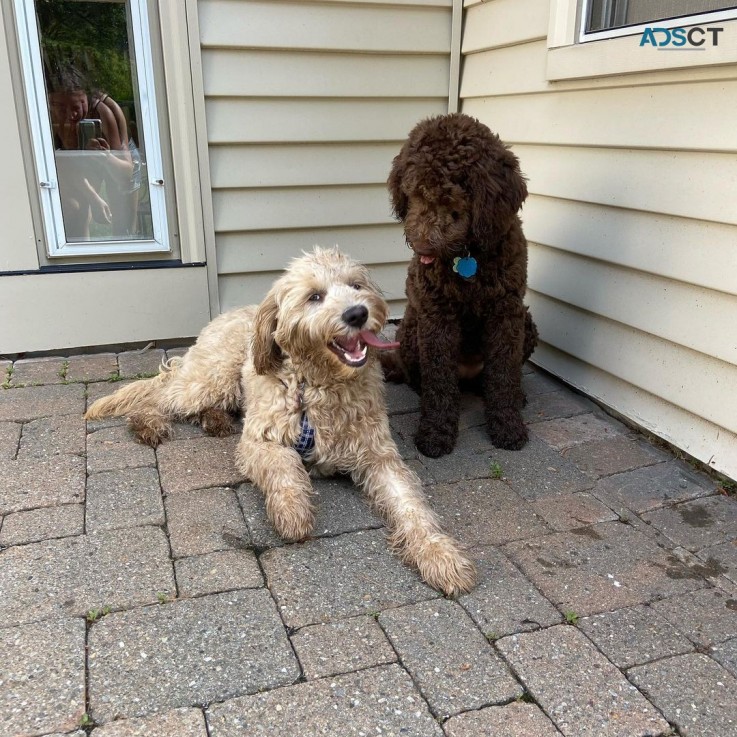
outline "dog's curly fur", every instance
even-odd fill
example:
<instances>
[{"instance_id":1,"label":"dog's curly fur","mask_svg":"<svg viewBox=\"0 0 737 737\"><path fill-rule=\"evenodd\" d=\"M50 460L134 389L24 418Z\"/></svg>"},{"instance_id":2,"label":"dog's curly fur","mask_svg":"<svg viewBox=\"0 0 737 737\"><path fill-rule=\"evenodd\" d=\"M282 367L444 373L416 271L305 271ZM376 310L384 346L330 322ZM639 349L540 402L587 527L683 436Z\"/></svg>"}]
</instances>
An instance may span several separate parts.
<instances>
[{"instance_id":1,"label":"dog's curly fur","mask_svg":"<svg viewBox=\"0 0 737 737\"><path fill-rule=\"evenodd\" d=\"M528 438L520 412L525 400L521 385L521 368L536 344L537 331L523 302L527 277L527 245L517 213L528 193L516 156L484 124L464 114L452 114L423 120L412 131L394 161L388 182L395 216L402 221L407 242L414 252L406 280L407 308L397 335L400 345L399 353L382 357L387 378L408 381L421 395L421 416L415 444L423 454L434 458L450 452L457 441L460 396L459 379L479 379L485 402L487 426L494 446L519 450ZM477 261L478 273L468 281L453 270L455 258L469 255Z\"/></svg>"},{"instance_id":2,"label":"dog's curly fur","mask_svg":"<svg viewBox=\"0 0 737 737\"><path fill-rule=\"evenodd\" d=\"M212 320L183 358L174 360L154 378L135 382L92 404L85 418L126 415L139 440L154 446L168 436L172 419L200 420L206 431L217 434L231 431L230 411L245 410L244 428L236 453L236 467L264 493L267 514L279 536L287 540L303 540L313 528L312 489L308 474L349 473L390 527L390 546L405 562L417 568L425 582L451 596L470 590L475 580L475 569L455 540L444 534L426 501L418 477L404 464L390 435L380 364L364 336L382 330L389 309L366 269L337 251L318 249L293 262L276 282L261 305L233 310ZM314 448L302 459L295 449L304 412L315 431Z\"/></svg>"}]
</instances>

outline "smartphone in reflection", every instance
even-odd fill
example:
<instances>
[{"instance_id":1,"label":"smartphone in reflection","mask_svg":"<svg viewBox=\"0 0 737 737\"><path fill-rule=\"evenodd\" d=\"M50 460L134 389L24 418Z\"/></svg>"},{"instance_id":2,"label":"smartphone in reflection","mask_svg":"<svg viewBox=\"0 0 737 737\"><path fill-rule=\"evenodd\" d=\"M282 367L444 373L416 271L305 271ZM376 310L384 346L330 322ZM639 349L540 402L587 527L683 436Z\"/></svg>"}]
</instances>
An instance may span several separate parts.
<instances>
[{"instance_id":1,"label":"smartphone in reflection","mask_svg":"<svg viewBox=\"0 0 737 737\"><path fill-rule=\"evenodd\" d=\"M78 148L82 150L86 150L90 140L103 137L102 132L101 120L85 118L80 120L78 124Z\"/></svg>"}]
</instances>

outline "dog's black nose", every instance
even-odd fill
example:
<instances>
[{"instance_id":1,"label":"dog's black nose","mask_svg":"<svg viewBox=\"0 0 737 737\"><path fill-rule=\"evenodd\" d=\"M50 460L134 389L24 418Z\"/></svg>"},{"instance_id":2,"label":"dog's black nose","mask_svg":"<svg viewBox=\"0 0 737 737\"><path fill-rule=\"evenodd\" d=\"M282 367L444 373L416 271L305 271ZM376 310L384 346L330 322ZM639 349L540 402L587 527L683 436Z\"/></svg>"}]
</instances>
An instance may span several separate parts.
<instances>
[{"instance_id":1,"label":"dog's black nose","mask_svg":"<svg viewBox=\"0 0 737 737\"><path fill-rule=\"evenodd\" d=\"M362 327L366 322L368 318L368 309L362 305L355 305L345 310L342 314L342 320L351 327L358 328Z\"/></svg>"}]
</instances>

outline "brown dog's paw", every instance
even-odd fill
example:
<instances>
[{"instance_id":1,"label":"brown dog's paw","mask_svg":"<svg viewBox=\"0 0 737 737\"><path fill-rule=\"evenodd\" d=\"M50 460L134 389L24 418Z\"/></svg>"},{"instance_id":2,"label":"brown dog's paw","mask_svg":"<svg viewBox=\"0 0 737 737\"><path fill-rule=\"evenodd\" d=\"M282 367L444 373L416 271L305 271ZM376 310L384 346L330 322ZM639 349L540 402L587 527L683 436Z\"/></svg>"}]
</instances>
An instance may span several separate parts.
<instances>
[{"instance_id":1,"label":"brown dog's paw","mask_svg":"<svg viewBox=\"0 0 737 737\"><path fill-rule=\"evenodd\" d=\"M421 425L415 437L415 444L417 448L424 456L432 458L437 458L451 453L454 448L457 439L456 434L448 432L439 432L436 428L426 429Z\"/></svg>"},{"instance_id":2,"label":"brown dog's paw","mask_svg":"<svg viewBox=\"0 0 737 737\"><path fill-rule=\"evenodd\" d=\"M528 442L528 431L519 412L515 411L510 411L503 413L492 415L487 417L487 424L490 437L494 446L501 449L514 450L519 450Z\"/></svg>"},{"instance_id":3,"label":"brown dog's paw","mask_svg":"<svg viewBox=\"0 0 737 737\"><path fill-rule=\"evenodd\" d=\"M128 425L139 443L155 448L170 436L171 428L170 424L165 420L160 417L155 415L133 414L128 417Z\"/></svg>"},{"instance_id":4,"label":"brown dog's paw","mask_svg":"<svg viewBox=\"0 0 737 737\"><path fill-rule=\"evenodd\" d=\"M199 420L203 429L208 435L216 437L226 437L234 434L236 428L236 424L230 415L224 410L214 408L210 408L200 413Z\"/></svg>"}]
</instances>

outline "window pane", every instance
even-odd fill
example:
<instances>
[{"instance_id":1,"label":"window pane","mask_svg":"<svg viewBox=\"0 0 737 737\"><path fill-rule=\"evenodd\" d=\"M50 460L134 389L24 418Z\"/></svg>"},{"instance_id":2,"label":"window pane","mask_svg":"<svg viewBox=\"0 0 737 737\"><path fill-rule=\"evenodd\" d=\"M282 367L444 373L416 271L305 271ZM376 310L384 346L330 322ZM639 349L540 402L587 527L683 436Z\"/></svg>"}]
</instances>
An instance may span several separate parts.
<instances>
[{"instance_id":1,"label":"window pane","mask_svg":"<svg viewBox=\"0 0 737 737\"><path fill-rule=\"evenodd\" d=\"M637 25L662 20L728 9L737 7L737 3L723 0L591 0L586 28L587 32L592 32L630 25Z\"/></svg>"},{"instance_id":2,"label":"window pane","mask_svg":"<svg viewBox=\"0 0 737 737\"><path fill-rule=\"evenodd\" d=\"M130 27L129 0L35 0L47 96L65 233L69 242L148 240L154 238L146 173L146 155L140 120L139 93L135 71L135 58Z\"/></svg>"}]
</instances>

